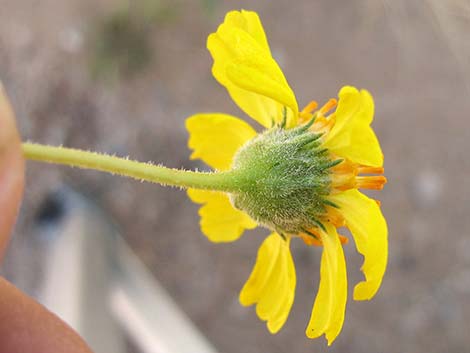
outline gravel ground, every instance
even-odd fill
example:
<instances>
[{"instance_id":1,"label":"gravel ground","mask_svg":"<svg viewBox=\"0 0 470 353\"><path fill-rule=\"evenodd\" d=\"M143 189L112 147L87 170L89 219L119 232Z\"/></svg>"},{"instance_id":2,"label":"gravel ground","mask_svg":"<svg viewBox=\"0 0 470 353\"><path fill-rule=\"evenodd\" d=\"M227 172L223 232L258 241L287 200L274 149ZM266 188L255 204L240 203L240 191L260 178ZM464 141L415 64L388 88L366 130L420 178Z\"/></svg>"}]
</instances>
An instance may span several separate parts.
<instances>
[{"instance_id":1,"label":"gravel ground","mask_svg":"<svg viewBox=\"0 0 470 353\"><path fill-rule=\"evenodd\" d=\"M226 10L237 8L256 9L261 16L273 51L302 106L312 99L323 101L336 95L340 86L348 83L371 90L376 100L375 128L384 149L388 184L379 197L390 228L390 261L382 289L370 303L348 301L344 331L328 350L323 339L311 341L303 335L318 284L320 250L295 242L293 252L298 274L296 301L283 331L271 337L252 309L238 305L238 293L252 268L258 247L267 231L251 231L235 244L216 245L208 242L198 229L197 206L191 203L183 192L96 173L28 163L26 197L4 272L21 287L34 289L38 278L32 268L40 262L41 251L36 248L32 220L44 196L61 184L67 184L91 196L117 221L130 245L221 353L299 352L466 352L470 344L470 217L470 160L466 154L470 147L470 48L467 40L470 27L470 8L468 1L418 1L336 0L260 1L179 1L163 3L152 19L141 20L139 10L133 10L138 34L148 40L136 69L114 71L103 79L101 71L110 65L99 65L90 58L100 54L93 41L102 25L115 13L121 3L109 0L0 0L0 75L17 112L20 131L25 140L95 150L163 163L169 167L203 168L202 163L189 161L184 120L191 114L204 111L219 111L242 115L210 74L212 61L205 47L206 36L220 23ZM359 281L361 259L351 242L346 248L350 284Z\"/></svg>"}]
</instances>

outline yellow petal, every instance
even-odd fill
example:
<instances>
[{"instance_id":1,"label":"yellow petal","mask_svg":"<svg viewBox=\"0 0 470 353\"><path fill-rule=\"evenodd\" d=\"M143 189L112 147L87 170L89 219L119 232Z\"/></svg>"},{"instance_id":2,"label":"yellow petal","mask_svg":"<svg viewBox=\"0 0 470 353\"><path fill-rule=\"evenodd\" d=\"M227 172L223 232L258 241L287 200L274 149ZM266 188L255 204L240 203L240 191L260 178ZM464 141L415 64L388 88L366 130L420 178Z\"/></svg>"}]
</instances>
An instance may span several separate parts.
<instances>
[{"instance_id":1,"label":"yellow petal","mask_svg":"<svg viewBox=\"0 0 470 353\"><path fill-rule=\"evenodd\" d=\"M328 341L328 345L331 345L341 330L344 320L345 309L347 298L347 283L346 268L343 250L337 233L335 227L328 223L324 223L328 233L320 231L320 235L324 247L321 262L321 276L319 289L314 304L310 321L306 330L307 337L312 338L316 338L324 334Z\"/></svg>"},{"instance_id":2,"label":"yellow petal","mask_svg":"<svg viewBox=\"0 0 470 353\"><path fill-rule=\"evenodd\" d=\"M245 284L240 294L240 301L242 305L247 306L257 303L256 310L257 314L261 320L267 321L268 330L272 333L278 332L287 319L289 313L294 299L296 280L295 268L290 251L290 239L285 240L275 233L266 238L259 249L255 266L248 280Z\"/></svg>"},{"instance_id":3,"label":"yellow petal","mask_svg":"<svg viewBox=\"0 0 470 353\"><path fill-rule=\"evenodd\" d=\"M190 158L195 159L199 158L212 167L219 170L226 170L230 169L233 157L237 150L249 140L256 136L255 130L248 124L240 119L226 114L216 113L210 113L208 114L199 114L189 117L186 121L186 127L190 135L188 143L189 147L194 150Z\"/></svg>"},{"instance_id":4,"label":"yellow petal","mask_svg":"<svg viewBox=\"0 0 470 353\"><path fill-rule=\"evenodd\" d=\"M262 26L256 13L247 11L234 11L227 14L224 22L218 28L217 32L212 34L208 37L207 46L214 60L212 71L214 76L228 91L232 98L242 110L265 127L270 127L275 123L282 123L285 107L287 118L287 126L295 126L297 117L298 109L295 97L276 61L272 58Z\"/></svg>"},{"instance_id":5,"label":"yellow petal","mask_svg":"<svg viewBox=\"0 0 470 353\"><path fill-rule=\"evenodd\" d=\"M227 13L225 18L224 23L230 26L238 28L250 34L261 47L270 52L269 45L263 28L259 17L256 12L250 11L242 10L240 11L231 11Z\"/></svg>"},{"instance_id":6,"label":"yellow petal","mask_svg":"<svg viewBox=\"0 0 470 353\"><path fill-rule=\"evenodd\" d=\"M355 88L350 86L346 86L340 89L338 107L335 114L336 123L329 134L325 137L324 146L336 154L357 163L369 166L380 167L383 165L383 156L380 145L374 132L370 126L373 119L374 111L374 102L372 97L368 91L364 90L359 91Z\"/></svg>"},{"instance_id":7,"label":"yellow petal","mask_svg":"<svg viewBox=\"0 0 470 353\"><path fill-rule=\"evenodd\" d=\"M354 300L368 300L372 298L380 287L386 268L388 255L387 224L377 203L357 190L353 189L329 197L329 200L337 204L340 208L339 210L345 219L347 227L350 229L358 250L364 257L364 263L362 267L366 280L356 285L354 292Z\"/></svg>"},{"instance_id":8,"label":"yellow petal","mask_svg":"<svg viewBox=\"0 0 470 353\"><path fill-rule=\"evenodd\" d=\"M199 211L201 219L200 224L201 230L212 242L229 242L237 240L242 234L245 229L252 229L257 226L256 222L243 212L236 209L232 206L228 197L224 193L200 190L188 189L188 195L193 202L203 204Z\"/></svg>"}]
</instances>

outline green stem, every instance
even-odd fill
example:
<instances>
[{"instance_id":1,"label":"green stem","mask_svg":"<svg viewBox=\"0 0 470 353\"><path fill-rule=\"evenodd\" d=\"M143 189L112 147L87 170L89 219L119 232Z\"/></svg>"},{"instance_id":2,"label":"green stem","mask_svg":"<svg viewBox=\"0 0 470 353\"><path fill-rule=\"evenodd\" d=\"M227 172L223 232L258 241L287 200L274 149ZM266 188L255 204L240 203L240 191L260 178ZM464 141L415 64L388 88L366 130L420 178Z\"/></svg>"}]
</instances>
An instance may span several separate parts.
<instances>
[{"instance_id":1,"label":"green stem","mask_svg":"<svg viewBox=\"0 0 470 353\"><path fill-rule=\"evenodd\" d=\"M184 188L192 188L228 192L236 191L236 181L232 172L219 172L215 173L207 172L198 172L174 169L130 160L113 156L88 151L30 143L23 143L22 147L25 158L32 160L43 162L68 165L68 166L101 171L147 181L164 185L178 186Z\"/></svg>"}]
</instances>

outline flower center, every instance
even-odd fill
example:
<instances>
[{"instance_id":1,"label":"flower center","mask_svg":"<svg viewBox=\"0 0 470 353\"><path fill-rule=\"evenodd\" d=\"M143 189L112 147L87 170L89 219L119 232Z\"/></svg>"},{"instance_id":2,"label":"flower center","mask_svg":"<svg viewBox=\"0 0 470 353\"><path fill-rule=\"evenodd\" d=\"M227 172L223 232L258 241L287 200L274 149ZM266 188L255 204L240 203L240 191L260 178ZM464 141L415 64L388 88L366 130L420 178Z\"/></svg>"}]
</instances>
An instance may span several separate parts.
<instances>
[{"instance_id":1,"label":"flower center","mask_svg":"<svg viewBox=\"0 0 470 353\"><path fill-rule=\"evenodd\" d=\"M231 195L232 202L235 207L244 211L259 223L284 235L298 234L312 228L321 227L321 219L326 213L326 206L330 204L325 198L331 191L331 169L338 165L343 160L332 158L328 150L321 147L321 133L317 134L310 131L312 122L289 130L278 127L273 128L257 136L240 149L235 156L232 168L238 175L238 187L239 191Z\"/></svg>"}]
</instances>

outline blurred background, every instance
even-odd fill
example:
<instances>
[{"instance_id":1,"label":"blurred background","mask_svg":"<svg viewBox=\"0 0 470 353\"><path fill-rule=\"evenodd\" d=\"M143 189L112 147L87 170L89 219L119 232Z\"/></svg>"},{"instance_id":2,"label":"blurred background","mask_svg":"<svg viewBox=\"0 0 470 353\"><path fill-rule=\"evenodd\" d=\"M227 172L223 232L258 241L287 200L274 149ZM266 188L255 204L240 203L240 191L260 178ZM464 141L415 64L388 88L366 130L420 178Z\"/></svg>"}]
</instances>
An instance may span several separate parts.
<instances>
[{"instance_id":1,"label":"blurred background","mask_svg":"<svg viewBox=\"0 0 470 353\"><path fill-rule=\"evenodd\" d=\"M205 46L207 35L216 29L228 10L242 8L256 10L260 15L273 52L302 106L314 99L321 102L335 96L342 85L349 84L369 89L376 100L376 118L373 124L385 154L385 173L390 183L378 195L389 225L390 253L388 270L381 290L371 302L348 301L344 330L330 349L324 339L308 340L304 333L318 286L321 249L305 247L299 240L292 245L298 278L295 302L288 321L279 334L271 336L252 308L244 308L238 304L238 294L254 264L257 250L267 230L248 231L236 244L211 244L199 231L198 206L190 202L184 192L94 172L28 162L25 198L8 256L3 267L4 275L33 296L40 292L47 279L48 243L42 235L44 222L58 217L57 196L65 186L79 192L100 207L155 278L214 347L222 353L288 352L466 352L470 344L470 160L467 154L470 148L470 2L466 0L362 0L232 1L206 0L122 0L0 0L0 76L17 114L19 128L24 140L100 151L180 168L205 168L201 162L189 160L185 119L193 113L218 111L244 117L210 73L212 60ZM351 286L361 280L361 259L351 242L345 249ZM140 352L131 341L128 352Z\"/></svg>"}]
</instances>

